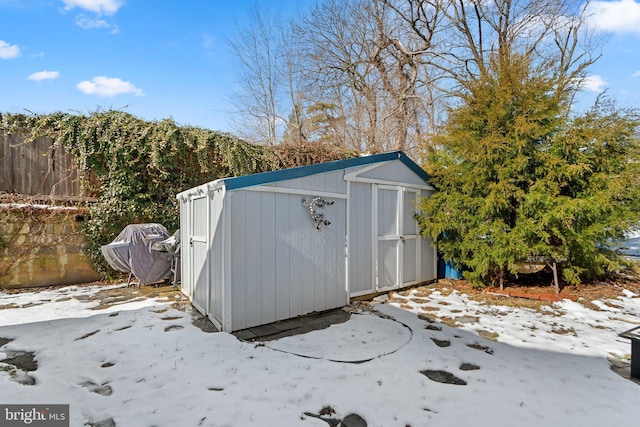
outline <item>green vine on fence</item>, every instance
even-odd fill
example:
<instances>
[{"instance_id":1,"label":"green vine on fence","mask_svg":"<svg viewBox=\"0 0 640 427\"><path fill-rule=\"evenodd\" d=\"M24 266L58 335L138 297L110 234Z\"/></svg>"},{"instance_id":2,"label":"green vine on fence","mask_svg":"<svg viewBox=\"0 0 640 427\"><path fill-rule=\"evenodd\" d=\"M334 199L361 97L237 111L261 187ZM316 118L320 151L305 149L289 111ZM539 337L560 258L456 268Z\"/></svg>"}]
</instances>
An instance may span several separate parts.
<instances>
[{"instance_id":1,"label":"green vine on fence","mask_svg":"<svg viewBox=\"0 0 640 427\"><path fill-rule=\"evenodd\" d=\"M215 179L249 174L351 157L357 154L326 144L319 144L270 147L249 143L229 134L191 126L180 126L172 120L146 121L122 111L108 110L85 115L58 112L44 115L32 114L0 114L0 126L9 133L18 132L26 136L26 143L42 136L52 138L55 148L62 147L73 154L80 172L82 187L86 194L94 195L98 201L91 206L90 217L83 230L88 244L88 255L98 271L106 272L106 266L100 252L100 246L109 242L129 223L159 222L172 231L179 227L179 211L175 195L181 191Z\"/></svg>"}]
</instances>

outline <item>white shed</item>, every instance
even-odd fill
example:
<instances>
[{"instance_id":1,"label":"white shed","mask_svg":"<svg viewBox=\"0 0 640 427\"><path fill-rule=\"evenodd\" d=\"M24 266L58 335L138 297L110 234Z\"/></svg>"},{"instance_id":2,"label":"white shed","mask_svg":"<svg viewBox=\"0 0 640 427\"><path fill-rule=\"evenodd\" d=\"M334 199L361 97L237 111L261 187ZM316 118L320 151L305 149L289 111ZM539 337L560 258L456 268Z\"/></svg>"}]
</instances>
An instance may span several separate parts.
<instances>
[{"instance_id":1,"label":"white shed","mask_svg":"<svg viewBox=\"0 0 640 427\"><path fill-rule=\"evenodd\" d=\"M437 255L431 241L420 236L415 218L416 201L421 197L429 197L433 190L423 169L400 151L213 181L178 194L180 209L182 291L190 298L194 306L222 330L230 332L347 305L352 297L382 292L436 279Z\"/></svg>"}]
</instances>

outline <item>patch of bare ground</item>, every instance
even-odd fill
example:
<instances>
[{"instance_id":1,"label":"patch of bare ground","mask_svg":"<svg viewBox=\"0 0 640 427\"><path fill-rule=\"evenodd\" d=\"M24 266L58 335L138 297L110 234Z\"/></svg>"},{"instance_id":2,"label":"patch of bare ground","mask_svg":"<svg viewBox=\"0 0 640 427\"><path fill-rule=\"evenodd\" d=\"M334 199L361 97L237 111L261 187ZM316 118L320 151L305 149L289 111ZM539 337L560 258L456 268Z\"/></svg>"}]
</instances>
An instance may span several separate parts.
<instances>
[{"instance_id":1,"label":"patch of bare ground","mask_svg":"<svg viewBox=\"0 0 640 427\"><path fill-rule=\"evenodd\" d=\"M69 285L62 285L42 286L32 287L10 288L0 288L3 293L10 294L17 294L27 292L39 292L47 290L52 290L64 288L72 286L75 287L85 287L96 286L100 285L105 286L117 284L122 283L122 281L111 280L101 280L103 281L90 282L81 284Z\"/></svg>"},{"instance_id":2,"label":"patch of bare ground","mask_svg":"<svg viewBox=\"0 0 640 427\"><path fill-rule=\"evenodd\" d=\"M483 338L493 341L497 341L497 340L499 336L500 335L495 332L493 332L485 330L477 330L478 335Z\"/></svg>"},{"instance_id":3,"label":"patch of bare ground","mask_svg":"<svg viewBox=\"0 0 640 427\"><path fill-rule=\"evenodd\" d=\"M632 274L620 275L604 280L576 285L563 284L558 295L560 299L572 297L588 308L595 310L601 310L593 301L613 300L624 295L625 290L640 295L640 271ZM463 280L440 279L439 281L421 290L421 297L426 298L431 292L438 291L443 295L447 295L454 291L468 295L471 299L490 305L499 305L523 308L529 308L540 312L541 306L550 306L551 302L541 300L490 294L485 292L483 288L478 288ZM553 288L545 274L540 274L505 283L504 290L520 290L524 293L533 295L555 293ZM605 302L607 306L616 307L615 303ZM534 276L538 276L537 281Z\"/></svg>"},{"instance_id":4,"label":"patch of bare ground","mask_svg":"<svg viewBox=\"0 0 640 427\"><path fill-rule=\"evenodd\" d=\"M552 326L551 332L556 334L563 335L570 334L576 336L578 336L577 335L576 331L572 328L571 327L567 328L562 327L557 324L558 323L553 323Z\"/></svg>"},{"instance_id":5,"label":"patch of bare ground","mask_svg":"<svg viewBox=\"0 0 640 427\"><path fill-rule=\"evenodd\" d=\"M73 285L60 285L44 287L11 289L0 289L3 292L9 294L15 294L27 292L37 293L48 290L52 290L70 287L78 288L100 286L105 287L92 295L76 297L84 302L97 302L98 304L91 309L96 310L101 310L126 303L143 300L149 298L155 298L160 302L164 302L171 303L171 307L183 311L187 310L190 304L188 298L167 281L160 282L155 284L145 285L139 285L134 282L129 287L120 286L116 288L109 288L110 285L118 285L123 284L123 280L117 281L104 280L95 282ZM0 306L0 309L17 308L20 306L12 303L8 305ZM71 297L63 297L56 301L62 301L71 299ZM26 303L22 308L30 306ZM158 313L164 312L159 310Z\"/></svg>"}]
</instances>

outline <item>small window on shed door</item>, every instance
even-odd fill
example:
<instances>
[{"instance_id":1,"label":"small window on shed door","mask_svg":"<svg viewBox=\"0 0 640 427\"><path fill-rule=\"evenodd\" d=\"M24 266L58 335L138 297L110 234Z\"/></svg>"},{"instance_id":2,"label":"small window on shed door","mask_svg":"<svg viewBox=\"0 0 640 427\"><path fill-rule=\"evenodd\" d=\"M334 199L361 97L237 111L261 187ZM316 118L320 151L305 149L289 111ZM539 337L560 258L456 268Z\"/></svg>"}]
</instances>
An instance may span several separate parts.
<instances>
[{"instance_id":1,"label":"small window on shed door","mask_svg":"<svg viewBox=\"0 0 640 427\"><path fill-rule=\"evenodd\" d=\"M206 236L207 213L207 198L205 197L193 198L192 225L192 236Z\"/></svg>"},{"instance_id":2,"label":"small window on shed door","mask_svg":"<svg viewBox=\"0 0 640 427\"><path fill-rule=\"evenodd\" d=\"M415 191L405 190L404 193L403 225L403 235L413 235L417 234L417 222L415 216L416 210L416 206L417 194Z\"/></svg>"},{"instance_id":3,"label":"small window on shed door","mask_svg":"<svg viewBox=\"0 0 640 427\"><path fill-rule=\"evenodd\" d=\"M398 207L398 192L396 189L378 188L378 236L398 236L398 230L397 211Z\"/></svg>"}]
</instances>

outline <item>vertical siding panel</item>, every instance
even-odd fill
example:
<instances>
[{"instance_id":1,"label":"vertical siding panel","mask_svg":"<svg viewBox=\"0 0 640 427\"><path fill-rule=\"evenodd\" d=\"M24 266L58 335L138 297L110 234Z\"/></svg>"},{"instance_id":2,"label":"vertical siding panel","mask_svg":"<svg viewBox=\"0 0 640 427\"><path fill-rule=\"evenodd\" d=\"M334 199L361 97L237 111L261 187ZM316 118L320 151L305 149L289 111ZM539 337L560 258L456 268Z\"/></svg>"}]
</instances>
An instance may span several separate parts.
<instances>
[{"instance_id":1,"label":"vertical siding panel","mask_svg":"<svg viewBox=\"0 0 640 427\"><path fill-rule=\"evenodd\" d=\"M373 265L374 261L372 256L373 252L373 245L377 245L377 240L374 240L373 231L373 227L372 206L373 202L372 197L372 184L362 184L363 198L364 199L363 208L361 213L363 221L363 238L362 266L364 271L362 273L365 280L364 284L366 289L374 289L376 280L373 276Z\"/></svg>"},{"instance_id":2,"label":"vertical siding panel","mask_svg":"<svg viewBox=\"0 0 640 427\"><path fill-rule=\"evenodd\" d=\"M369 185L357 183L355 186L357 189L357 197L358 199L355 220L357 225L356 227L357 233L356 239L358 250L358 260L356 261L357 269L355 273L358 281L357 291L362 291L370 289L374 286L369 281L368 269L372 268L367 261L371 257L372 251L371 247L367 248L365 243L369 240L366 236L371 234L371 228L367 227L368 222L364 219L371 216L371 208L367 201L367 192L370 191Z\"/></svg>"},{"instance_id":3,"label":"vertical siding panel","mask_svg":"<svg viewBox=\"0 0 640 427\"><path fill-rule=\"evenodd\" d=\"M336 288L337 284L340 280L338 274L337 253L339 249L339 223L340 201L336 201L333 206L328 207L334 212L329 212L328 218L330 216L331 226L322 228L322 233L327 232L322 249L322 258L319 260L327 267L323 269L322 285L324 289L324 299L321 310L331 309L335 307L336 295Z\"/></svg>"},{"instance_id":4,"label":"vertical siding panel","mask_svg":"<svg viewBox=\"0 0 640 427\"><path fill-rule=\"evenodd\" d=\"M331 266L328 272L326 283L325 308L332 308L340 306L344 304L345 274L345 229L346 201L341 199L336 201L334 205L334 215L331 215L332 224L325 230L331 230L330 239L325 248L326 254L328 260L327 264Z\"/></svg>"},{"instance_id":5,"label":"vertical siding panel","mask_svg":"<svg viewBox=\"0 0 640 427\"><path fill-rule=\"evenodd\" d=\"M329 189L328 191L342 193L346 194L346 184L344 180L344 170L341 170L330 173L327 180L327 185Z\"/></svg>"},{"instance_id":6,"label":"vertical siding panel","mask_svg":"<svg viewBox=\"0 0 640 427\"><path fill-rule=\"evenodd\" d=\"M351 288L353 292L359 292L373 289L372 266L372 245L377 243L372 241L371 206L371 185L364 183L352 183L352 197L351 222L352 236L351 249L352 253L351 262L352 267L350 276L351 284Z\"/></svg>"},{"instance_id":7,"label":"vertical siding panel","mask_svg":"<svg viewBox=\"0 0 640 427\"><path fill-rule=\"evenodd\" d=\"M247 239L245 235L245 230L247 225L246 204L246 196L247 192L241 191L228 193L227 215L232 215L231 228L231 275L232 325L234 330L241 329L247 327L247 260L249 255L247 249Z\"/></svg>"},{"instance_id":8,"label":"vertical siding panel","mask_svg":"<svg viewBox=\"0 0 640 427\"><path fill-rule=\"evenodd\" d=\"M423 237L419 240L421 240L421 275L420 280L424 281L436 279L435 254L435 249L432 244L432 239L430 238ZM421 191L420 196L425 198L430 196L432 194L427 191Z\"/></svg>"},{"instance_id":9,"label":"vertical siding panel","mask_svg":"<svg viewBox=\"0 0 640 427\"><path fill-rule=\"evenodd\" d=\"M303 259L302 266L302 290L303 300L302 313L309 313L315 310L315 246L315 224L308 214L308 210L301 206L300 212L304 212L305 214L301 221L300 238L300 248Z\"/></svg>"},{"instance_id":10,"label":"vertical siding panel","mask_svg":"<svg viewBox=\"0 0 640 427\"><path fill-rule=\"evenodd\" d=\"M314 306L313 311L321 311L326 309L325 300L328 273L332 268L328 261L327 253L329 245L331 245L331 232L327 227L321 226L320 230L314 230L314 236L312 237L313 245L313 253L312 253L314 268L313 274L314 280Z\"/></svg>"},{"instance_id":11,"label":"vertical siding panel","mask_svg":"<svg viewBox=\"0 0 640 427\"><path fill-rule=\"evenodd\" d=\"M276 204L276 193L261 192L261 230L258 232L262 234L261 247L261 263L262 267L261 271L262 285L262 307L261 311L263 324L274 322L276 318L276 237L275 233L276 227L276 218L275 214Z\"/></svg>"},{"instance_id":12,"label":"vertical siding panel","mask_svg":"<svg viewBox=\"0 0 640 427\"><path fill-rule=\"evenodd\" d=\"M286 235L289 255L289 268L290 278L289 287L290 291L289 298L289 308L291 317L302 315L304 297L303 293L304 283L304 273L303 269L304 263L304 256L300 248L304 245L303 232L303 225L306 225L305 210L301 203L301 198L293 194L289 199L289 229Z\"/></svg>"},{"instance_id":13,"label":"vertical siding panel","mask_svg":"<svg viewBox=\"0 0 640 427\"><path fill-rule=\"evenodd\" d=\"M345 171L343 170L339 170L331 173L331 180L333 191L343 193L347 194L346 193L346 187L344 179L343 179Z\"/></svg>"},{"instance_id":14,"label":"vertical siding panel","mask_svg":"<svg viewBox=\"0 0 640 427\"><path fill-rule=\"evenodd\" d=\"M246 245L245 263L246 275L246 290L245 299L247 323L247 327L253 326L261 324L262 318L262 267L263 269L261 252L262 248L261 218L264 210L261 204L262 202L260 193L248 191L241 191L245 193L246 201L245 209L246 215L246 219L245 228L242 233L245 239Z\"/></svg>"},{"instance_id":15,"label":"vertical siding panel","mask_svg":"<svg viewBox=\"0 0 640 427\"><path fill-rule=\"evenodd\" d=\"M208 305L209 301L208 296L211 278L208 276L209 254L211 242L209 237L206 232L207 223L207 219L210 215L210 203L208 196L195 198L192 203L193 235L201 238L192 241L192 266L194 277L193 283L194 287L193 296L193 302L201 308L204 314L208 314ZM206 242L202 242L203 238Z\"/></svg>"},{"instance_id":16,"label":"vertical siding panel","mask_svg":"<svg viewBox=\"0 0 640 427\"><path fill-rule=\"evenodd\" d=\"M210 269L211 285L212 289L210 297L210 305L213 316L222 324L224 320L222 316L223 312L222 303L222 292L224 281L223 273L224 273L223 265L224 255L224 233L223 210L224 206L223 203L224 193L220 191L216 191L212 200L212 227L210 239L213 243L212 250L209 255L210 260Z\"/></svg>"},{"instance_id":17,"label":"vertical siding panel","mask_svg":"<svg viewBox=\"0 0 640 427\"><path fill-rule=\"evenodd\" d=\"M346 227L347 217L346 200L341 201L342 209L340 212L339 218L340 227L338 231L340 237L336 255L337 259L338 271L337 270L338 279L336 285L336 296L335 305L336 307L348 304L348 300L346 286Z\"/></svg>"},{"instance_id":18,"label":"vertical siding panel","mask_svg":"<svg viewBox=\"0 0 640 427\"><path fill-rule=\"evenodd\" d=\"M359 191L355 182L351 182L350 187L350 198L348 202L350 206L349 218L346 219L349 221L349 234L348 238L349 246L349 292L352 293L357 292L360 281L357 273L359 269L359 243L358 234L359 220L357 215L359 207Z\"/></svg>"},{"instance_id":19,"label":"vertical siding panel","mask_svg":"<svg viewBox=\"0 0 640 427\"><path fill-rule=\"evenodd\" d=\"M328 274L332 267L328 262L327 255L328 248L331 243L331 230L327 227L321 226L319 231L314 229L313 236L313 243L314 281L314 311L321 311L326 309L325 300L327 289ZM324 190L326 187L326 173L312 175L313 180L312 187L315 190ZM327 219L333 218L335 210L335 204L330 206L325 206L323 210Z\"/></svg>"},{"instance_id":20,"label":"vertical siding panel","mask_svg":"<svg viewBox=\"0 0 640 427\"><path fill-rule=\"evenodd\" d=\"M188 245L190 230L190 201L188 200L180 200L180 236L181 242L180 267L182 287L184 293L191 297L193 287L191 279L190 268L191 265L190 260L190 250Z\"/></svg>"},{"instance_id":21,"label":"vertical siding panel","mask_svg":"<svg viewBox=\"0 0 640 427\"><path fill-rule=\"evenodd\" d=\"M326 184L327 178L328 173L320 173L322 174L317 174L312 176L313 180L313 190L328 191L326 190L327 186Z\"/></svg>"},{"instance_id":22,"label":"vertical siding panel","mask_svg":"<svg viewBox=\"0 0 640 427\"><path fill-rule=\"evenodd\" d=\"M301 177L299 184L301 185L296 185L296 188L302 188L310 190L315 190L315 180L314 176L306 176L302 178Z\"/></svg>"},{"instance_id":23,"label":"vertical siding panel","mask_svg":"<svg viewBox=\"0 0 640 427\"><path fill-rule=\"evenodd\" d=\"M276 204L275 208L276 216L276 225L275 230L276 244L275 248L276 266L276 320L287 319L290 315L290 281L291 275L290 254L292 247L287 243L287 238L291 232L292 224L290 220L290 212L291 208L290 203L296 201L299 197L283 194L276 194Z\"/></svg>"}]
</instances>

